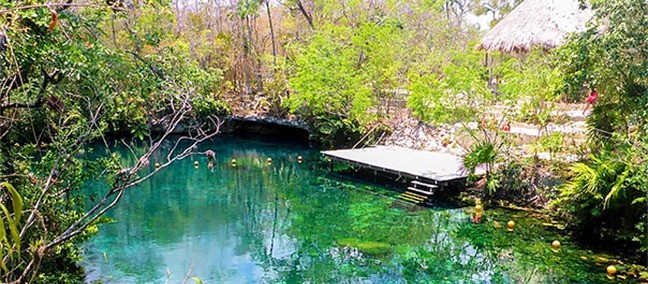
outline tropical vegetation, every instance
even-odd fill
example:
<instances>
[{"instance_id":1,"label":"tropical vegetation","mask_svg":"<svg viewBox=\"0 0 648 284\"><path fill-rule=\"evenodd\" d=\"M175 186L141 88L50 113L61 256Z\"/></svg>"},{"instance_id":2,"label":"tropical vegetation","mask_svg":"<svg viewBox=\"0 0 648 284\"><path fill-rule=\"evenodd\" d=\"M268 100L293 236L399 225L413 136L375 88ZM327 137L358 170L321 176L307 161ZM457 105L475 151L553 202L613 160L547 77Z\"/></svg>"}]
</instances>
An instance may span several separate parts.
<instances>
[{"instance_id":1,"label":"tropical vegetation","mask_svg":"<svg viewBox=\"0 0 648 284\"><path fill-rule=\"evenodd\" d=\"M483 197L508 199L520 204L544 194L573 231L593 240L613 240L630 249L648 250L648 119L648 62L646 1L592 0L587 3L595 13L587 31L572 36L564 46L551 50L533 50L524 56L496 55L473 49L483 32L469 17L486 14L493 25L521 1L479 0L352 1L308 0L267 1L257 0L224 1L148 0L86 1L0 0L0 279L7 282L70 283L83 278L78 244L95 233L104 213L117 203L124 192L158 171L151 163L159 162L162 167L191 154L195 144L214 136L224 115L263 115L307 122L322 147L351 146L374 128L389 132L392 120L406 111L420 123L437 126L460 125L471 141L466 147L466 166L473 169L486 163L488 171ZM583 93L595 86L601 95L587 120L587 140L578 161L565 163L558 158L566 146L564 137L547 129L560 118L554 115L557 102L582 101ZM109 140L146 144L148 151L129 157L93 155L90 144ZM531 143L526 160L504 126L515 120L538 125L542 134ZM191 143L172 149L166 160L154 161L150 159L170 134L182 132ZM548 170L565 184L545 190L535 183L539 170ZM109 184L106 192L88 199L86 188L89 179L99 179ZM381 252L381 246L347 238L346 242ZM548 162L538 161L537 153L547 151L553 156ZM498 78L497 90L488 83Z\"/></svg>"}]
</instances>

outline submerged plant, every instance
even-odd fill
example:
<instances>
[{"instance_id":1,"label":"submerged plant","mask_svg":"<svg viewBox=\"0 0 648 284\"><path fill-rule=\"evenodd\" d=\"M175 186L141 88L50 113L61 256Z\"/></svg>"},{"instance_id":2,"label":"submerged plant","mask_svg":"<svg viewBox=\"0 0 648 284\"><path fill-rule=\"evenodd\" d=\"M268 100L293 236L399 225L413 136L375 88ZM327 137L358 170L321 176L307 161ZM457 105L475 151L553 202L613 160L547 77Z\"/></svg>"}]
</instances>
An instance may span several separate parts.
<instances>
[{"instance_id":1,"label":"submerged plant","mask_svg":"<svg viewBox=\"0 0 648 284\"><path fill-rule=\"evenodd\" d=\"M392 252L392 248L390 244L379 242L369 241L365 241L354 238L348 238L344 239L337 240L339 246L355 248L356 249L364 254L375 256L384 255Z\"/></svg>"}]
</instances>

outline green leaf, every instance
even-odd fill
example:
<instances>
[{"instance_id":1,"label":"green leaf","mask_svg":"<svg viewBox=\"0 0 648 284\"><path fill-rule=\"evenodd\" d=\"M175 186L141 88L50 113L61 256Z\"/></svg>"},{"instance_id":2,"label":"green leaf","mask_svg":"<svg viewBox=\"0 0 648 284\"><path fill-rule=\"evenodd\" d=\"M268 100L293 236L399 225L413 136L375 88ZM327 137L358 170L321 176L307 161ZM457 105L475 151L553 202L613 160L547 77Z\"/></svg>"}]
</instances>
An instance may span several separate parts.
<instances>
[{"instance_id":1,"label":"green leaf","mask_svg":"<svg viewBox=\"0 0 648 284\"><path fill-rule=\"evenodd\" d=\"M648 200L647 199L646 197L639 197L641 198L637 198L632 201L631 205L633 205L637 203L644 203Z\"/></svg>"},{"instance_id":2,"label":"green leaf","mask_svg":"<svg viewBox=\"0 0 648 284\"><path fill-rule=\"evenodd\" d=\"M626 187L623 186L627 178L630 173L630 168L627 168L622 174L618 176L616 181L612 187L610 191L605 198L604 207L605 208L610 205L609 204L610 200L619 192Z\"/></svg>"},{"instance_id":3,"label":"green leaf","mask_svg":"<svg viewBox=\"0 0 648 284\"><path fill-rule=\"evenodd\" d=\"M8 268L4 262L0 260L0 268L1 268L6 272L8 272ZM3 257L2 252L1 250L0 253L0 257ZM0 248L2 247L1 245Z\"/></svg>"},{"instance_id":4,"label":"green leaf","mask_svg":"<svg viewBox=\"0 0 648 284\"><path fill-rule=\"evenodd\" d=\"M5 213L7 220L7 226L8 226L14 243L13 244L16 248L18 259L20 256L20 236L18 231L17 224L11 216L7 208L2 204L0 204L0 209ZM11 248L11 245L6 240L7 244L7 247Z\"/></svg>"},{"instance_id":5,"label":"green leaf","mask_svg":"<svg viewBox=\"0 0 648 284\"><path fill-rule=\"evenodd\" d=\"M0 187L4 187L8 190L12 197L12 203L14 211L14 219L15 223L19 223L21 218L22 212L24 205L22 197L12 185L7 182L2 182L4 183L0 183Z\"/></svg>"},{"instance_id":6,"label":"green leaf","mask_svg":"<svg viewBox=\"0 0 648 284\"><path fill-rule=\"evenodd\" d=\"M8 241L6 237L6 234L4 222L2 218L0 216L0 264L5 271L6 272L8 271L3 261L4 257L4 251L3 247L5 244L9 247Z\"/></svg>"}]
</instances>

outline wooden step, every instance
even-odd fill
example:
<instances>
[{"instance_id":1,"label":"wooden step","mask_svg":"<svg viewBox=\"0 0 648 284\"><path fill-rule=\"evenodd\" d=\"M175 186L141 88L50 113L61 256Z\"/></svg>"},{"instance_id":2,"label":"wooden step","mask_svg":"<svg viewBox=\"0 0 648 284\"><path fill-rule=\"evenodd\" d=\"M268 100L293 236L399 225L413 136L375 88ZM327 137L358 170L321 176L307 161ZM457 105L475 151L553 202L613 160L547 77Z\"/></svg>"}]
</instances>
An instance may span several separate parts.
<instances>
[{"instance_id":1,"label":"wooden step","mask_svg":"<svg viewBox=\"0 0 648 284\"><path fill-rule=\"evenodd\" d=\"M423 194L424 195L429 196L433 194L433 192L426 191L412 187L408 187L407 190L416 192L417 193Z\"/></svg>"},{"instance_id":2,"label":"wooden step","mask_svg":"<svg viewBox=\"0 0 648 284\"><path fill-rule=\"evenodd\" d=\"M397 197L401 200L403 200L414 203L415 204L419 204L424 202L425 200L426 199L422 199L412 198L412 196L401 194L401 195Z\"/></svg>"},{"instance_id":3,"label":"wooden step","mask_svg":"<svg viewBox=\"0 0 648 284\"><path fill-rule=\"evenodd\" d=\"M405 191L407 192L402 193L406 195L411 195L411 196L424 199L428 197L425 195L420 194L415 192L409 191Z\"/></svg>"},{"instance_id":4,"label":"wooden step","mask_svg":"<svg viewBox=\"0 0 648 284\"><path fill-rule=\"evenodd\" d=\"M419 200L411 198L407 196L402 195L398 197L400 198L398 199L415 204L418 204L422 203L422 200Z\"/></svg>"},{"instance_id":5,"label":"wooden step","mask_svg":"<svg viewBox=\"0 0 648 284\"><path fill-rule=\"evenodd\" d=\"M404 193L400 196L406 196L414 199L421 200L426 200L427 198L428 197L424 196L414 193L410 192L405 192L407 193Z\"/></svg>"},{"instance_id":6,"label":"wooden step","mask_svg":"<svg viewBox=\"0 0 648 284\"><path fill-rule=\"evenodd\" d=\"M426 187L433 189L438 188L438 186L436 185L425 183L421 182L417 180L413 180L410 182L414 185L418 185Z\"/></svg>"}]
</instances>

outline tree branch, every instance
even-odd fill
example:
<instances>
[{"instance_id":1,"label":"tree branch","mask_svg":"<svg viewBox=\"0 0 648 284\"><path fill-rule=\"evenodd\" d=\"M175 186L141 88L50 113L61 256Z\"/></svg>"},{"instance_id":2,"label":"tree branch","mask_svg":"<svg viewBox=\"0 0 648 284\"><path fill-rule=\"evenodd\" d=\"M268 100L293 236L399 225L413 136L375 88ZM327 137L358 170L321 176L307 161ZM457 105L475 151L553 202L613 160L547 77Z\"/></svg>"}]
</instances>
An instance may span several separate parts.
<instances>
[{"instance_id":1,"label":"tree branch","mask_svg":"<svg viewBox=\"0 0 648 284\"><path fill-rule=\"evenodd\" d=\"M43 106L44 104L44 100L39 100L39 101L32 103L14 103L0 106L0 112L6 110L4 109L19 108L27 108L25 109L39 108Z\"/></svg>"},{"instance_id":2,"label":"tree branch","mask_svg":"<svg viewBox=\"0 0 648 284\"><path fill-rule=\"evenodd\" d=\"M125 168L117 173L115 183L106 192L101 199L59 235L40 247L23 272L18 281L24 281L34 272L37 264L41 259L40 255L80 234L89 226L93 224L110 209L117 205L126 190L140 184L151 177L159 171L174 162L185 158L193 154L199 144L214 137L218 133L222 123L216 118L210 118L211 125L207 123L195 125L195 129L186 136L180 137L166 156L166 161L157 168L142 177L138 177L138 173L148 167L152 155L156 153L192 109L190 103L191 94L185 94L182 100L182 105L173 116L164 133L131 167ZM21 233L22 236L33 223L38 212L56 177L61 161L66 153L71 153L80 148L68 152L64 150L59 153L39 199L34 207ZM75 145L83 145L91 137L82 135ZM190 144L181 147L185 148L177 154L177 150L189 140ZM210 127L215 127L207 132L201 128Z\"/></svg>"},{"instance_id":3,"label":"tree branch","mask_svg":"<svg viewBox=\"0 0 648 284\"><path fill-rule=\"evenodd\" d=\"M4 110L8 109L25 108L29 109L42 107L45 103L44 95L47 90L47 87L51 84L56 84L61 81L63 77L59 71L54 71L50 76L46 71L42 70L43 80L36 96L36 101L32 103L9 103L11 104L0 105L0 115L4 113Z\"/></svg>"},{"instance_id":4,"label":"tree branch","mask_svg":"<svg viewBox=\"0 0 648 284\"><path fill-rule=\"evenodd\" d=\"M304 17L307 21L312 30L313 28L314 30L314 26L312 17L305 9L302 3L301 4L301 0L297 0L296 3L297 6L300 11Z\"/></svg>"},{"instance_id":5,"label":"tree branch","mask_svg":"<svg viewBox=\"0 0 648 284\"><path fill-rule=\"evenodd\" d=\"M57 7L62 10L72 7L85 7L103 9L110 9L120 11L128 11L128 9L116 6L112 6L92 4L76 3L70 3L73 1L68 0L68 2L64 3L37 4L21 6L13 8L8 9L0 10L0 15L2 15L16 11L33 9L44 8L50 8Z\"/></svg>"},{"instance_id":6,"label":"tree branch","mask_svg":"<svg viewBox=\"0 0 648 284\"><path fill-rule=\"evenodd\" d=\"M155 75L160 79L164 80L165 76L163 72L154 66L149 62L143 58L137 53L132 51L129 51L129 53L133 55L135 59L139 60L140 61L148 67L152 72Z\"/></svg>"}]
</instances>

